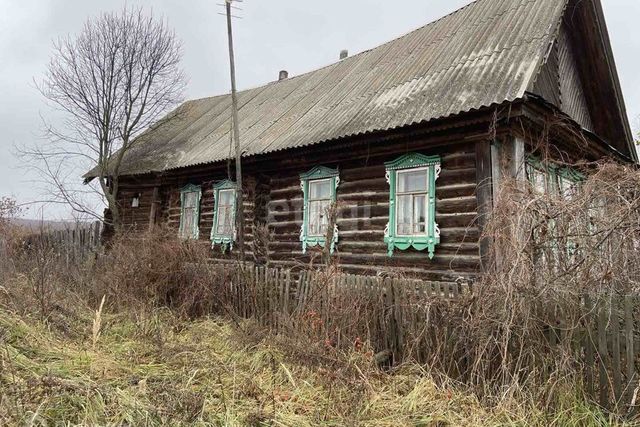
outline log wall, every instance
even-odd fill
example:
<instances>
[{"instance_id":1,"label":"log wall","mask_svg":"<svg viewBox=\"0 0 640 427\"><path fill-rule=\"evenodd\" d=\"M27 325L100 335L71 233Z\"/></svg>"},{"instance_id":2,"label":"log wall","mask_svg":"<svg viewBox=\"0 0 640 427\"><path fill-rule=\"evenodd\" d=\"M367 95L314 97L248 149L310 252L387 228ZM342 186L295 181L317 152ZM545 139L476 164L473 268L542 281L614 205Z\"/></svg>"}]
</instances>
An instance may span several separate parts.
<instances>
[{"instance_id":1,"label":"log wall","mask_svg":"<svg viewBox=\"0 0 640 427\"><path fill-rule=\"evenodd\" d=\"M411 150L428 155L440 155L442 159L442 173L436 184L436 221L441 229L441 245L437 248L435 258L430 260L425 252L396 250L392 258L387 256L387 246L384 241L384 231L389 215L389 186L386 181L384 163L395 159L409 151L388 151L387 147L378 149L369 147L367 151L349 151L349 158L336 162L334 153L317 156L316 160L306 159L305 169L284 170L272 174L267 224L274 233L269 252L272 265L284 267L297 267L319 261L320 249L314 248L303 255L299 238L302 221L303 196L300 187L299 175L317 164L340 169L340 184L337 191L339 240L335 256L345 271L356 273L383 273L393 271L410 276L418 276L436 281L454 281L459 277L470 277L477 273L479 265L478 227L476 223L477 215L475 143L458 143L437 147L428 147L428 143L415 143Z\"/></svg>"},{"instance_id":2,"label":"log wall","mask_svg":"<svg viewBox=\"0 0 640 427\"><path fill-rule=\"evenodd\" d=\"M486 141L486 124L480 128L468 133L445 132L429 137L409 137L391 142L371 139L368 143L337 149L324 145L317 148L277 155L265 160L245 162L245 232L248 258L277 267L303 268L320 262L320 248L311 248L303 255L300 239L303 200L299 175L318 165L340 169L340 184L337 191L339 240L334 256L345 272L368 274L394 273L439 282L451 282L461 279L469 280L476 276L480 269L477 183L478 175L476 167L477 141ZM426 252L396 250L393 257L388 257L383 235L389 213L389 186L386 181L384 163L414 151L429 155L439 155L442 159L442 172L436 187L436 220L441 230L441 244L437 247L435 259L429 259ZM163 177L141 176L121 180L120 198L124 222L131 230L148 230L155 186L158 199L156 222L177 230L180 222L180 189L188 183L200 185L202 189L200 224L200 240L207 245L213 221L213 184L227 177L226 165L219 164L166 173ZM254 239L254 225L267 224L270 236ZM211 258L228 259L232 256L213 249ZM131 208L131 198L140 193L140 207ZM261 249L263 240L267 240L268 248Z\"/></svg>"}]
</instances>

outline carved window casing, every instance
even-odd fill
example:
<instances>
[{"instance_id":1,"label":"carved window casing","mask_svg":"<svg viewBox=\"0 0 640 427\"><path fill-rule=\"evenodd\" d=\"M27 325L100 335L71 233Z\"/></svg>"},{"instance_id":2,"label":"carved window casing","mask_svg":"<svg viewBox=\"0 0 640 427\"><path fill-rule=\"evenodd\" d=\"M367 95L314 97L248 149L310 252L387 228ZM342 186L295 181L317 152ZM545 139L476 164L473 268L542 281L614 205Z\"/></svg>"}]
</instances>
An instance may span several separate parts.
<instances>
[{"instance_id":1,"label":"carved window casing","mask_svg":"<svg viewBox=\"0 0 640 427\"><path fill-rule=\"evenodd\" d=\"M308 247L320 246L321 247L325 246L328 233L330 210L337 200L337 189L340 182L339 173L337 169L331 169L321 166L317 166L308 172L300 175L301 183L301 189L303 193L303 221L300 233L300 240L302 244L302 250L305 254ZM337 224L334 224L330 246L331 253L333 253L338 242L338 229Z\"/></svg>"},{"instance_id":2,"label":"carved window casing","mask_svg":"<svg viewBox=\"0 0 640 427\"><path fill-rule=\"evenodd\" d=\"M201 191L201 187L191 184L190 184L181 189L181 212L179 232L179 236L184 239L190 239L197 240L199 237L199 225L200 211Z\"/></svg>"},{"instance_id":3,"label":"carved window casing","mask_svg":"<svg viewBox=\"0 0 640 427\"><path fill-rule=\"evenodd\" d=\"M214 196L214 216L210 239L212 243L212 247L218 244L232 249L237 236L236 229L236 184L229 180L224 180L213 186Z\"/></svg>"},{"instance_id":4,"label":"carved window casing","mask_svg":"<svg viewBox=\"0 0 640 427\"><path fill-rule=\"evenodd\" d=\"M441 172L441 160L439 156L427 156L416 153L411 153L403 156L391 162L385 163L386 169L386 179L390 186L389 213L389 222L385 229L385 242L388 248L388 255L392 257L395 250L407 250L411 248L420 251L427 250L429 258L434 258L436 246L440 244L440 230L435 220L436 206L436 182Z\"/></svg>"}]
</instances>

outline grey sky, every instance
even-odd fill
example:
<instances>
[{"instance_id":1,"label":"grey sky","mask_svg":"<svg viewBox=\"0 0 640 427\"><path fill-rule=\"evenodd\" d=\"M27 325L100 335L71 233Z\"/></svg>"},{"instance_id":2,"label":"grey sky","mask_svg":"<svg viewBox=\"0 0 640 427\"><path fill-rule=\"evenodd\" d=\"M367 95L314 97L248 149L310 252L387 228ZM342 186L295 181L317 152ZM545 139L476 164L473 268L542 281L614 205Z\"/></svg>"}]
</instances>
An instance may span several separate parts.
<instances>
[{"instance_id":1,"label":"grey sky","mask_svg":"<svg viewBox=\"0 0 640 427\"><path fill-rule=\"evenodd\" d=\"M40 113L47 115L47 109L33 84L33 79L40 80L51 52L52 40L64 35L77 33L87 18L102 11L119 9L126 3L133 6L141 5L166 18L184 44L183 66L190 78L187 98L197 98L224 93L229 90L228 64L225 21L219 14L223 0L34 0L0 0L0 143L0 196L12 195L22 202L38 199L39 193L29 181L33 178L12 154L14 144L23 145L36 143L41 126ZM340 50L347 49L353 54L381 44L442 16L470 2L466 0L405 0L399 3L386 0L243 0L242 20L235 20L236 52L238 67L238 84L240 88L253 87L276 79L279 69L286 69L294 76L336 61ZM640 21L640 0L603 0L605 12L630 119L635 130L640 126L640 40L636 28ZM45 216L62 216L66 213L58 207L45 209ZM28 216L38 215L33 209Z\"/></svg>"}]
</instances>

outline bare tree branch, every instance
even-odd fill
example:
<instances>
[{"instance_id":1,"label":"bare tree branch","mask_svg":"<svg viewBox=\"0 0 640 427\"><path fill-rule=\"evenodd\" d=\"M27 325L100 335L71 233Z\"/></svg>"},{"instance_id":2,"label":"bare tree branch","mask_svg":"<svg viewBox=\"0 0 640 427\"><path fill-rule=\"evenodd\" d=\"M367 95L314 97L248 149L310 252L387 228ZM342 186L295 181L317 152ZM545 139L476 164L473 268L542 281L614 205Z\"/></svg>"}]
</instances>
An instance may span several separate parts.
<instances>
[{"instance_id":1,"label":"bare tree branch","mask_svg":"<svg viewBox=\"0 0 640 427\"><path fill-rule=\"evenodd\" d=\"M42 94L63 116L62 124L56 127L43 119L47 143L41 146L22 148L18 150L51 187L50 200L67 204L76 212L90 213L81 196L85 193L79 188L80 179L72 180L69 171L90 171L89 178L97 180L98 187L111 213L116 231L121 227L120 209L118 205L119 177L128 152L139 142L138 137L182 100L186 79L180 67L182 48L174 33L164 20L159 20L142 9L125 8L119 13L106 13L88 20L79 35L60 39L54 43L54 50L45 79L36 86Z\"/></svg>"}]
</instances>

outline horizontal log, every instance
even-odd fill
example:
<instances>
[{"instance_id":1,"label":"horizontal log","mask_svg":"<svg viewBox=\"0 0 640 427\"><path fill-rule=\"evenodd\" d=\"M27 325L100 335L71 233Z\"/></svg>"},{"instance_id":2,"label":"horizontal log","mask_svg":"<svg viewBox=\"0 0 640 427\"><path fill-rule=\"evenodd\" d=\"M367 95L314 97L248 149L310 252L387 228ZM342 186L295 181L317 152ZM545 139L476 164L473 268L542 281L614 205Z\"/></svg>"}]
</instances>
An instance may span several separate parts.
<instances>
[{"instance_id":1,"label":"horizontal log","mask_svg":"<svg viewBox=\"0 0 640 427\"><path fill-rule=\"evenodd\" d=\"M456 271L475 272L479 267L480 262L479 256L461 255L455 255L436 253L433 259L429 259L427 252L419 252L414 250L402 251L397 250L391 258L386 253L358 254L346 253L340 250L334 254L334 258L340 263L379 266L410 267L418 267L427 270L432 270L445 271L449 270ZM270 252L269 257L273 260L284 260L294 257L299 258L304 256L300 251L288 253L282 252Z\"/></svg>"},{"instance_id":2,"label":"horizontal log","mask_svg":"<svg viewBox=\"0 0 640 427\"><path fill-rule=\"evenodd\" d=\"M441 243L451 244L470 243L477 243L479 236L479 232L477 227L454 227L450 228L441 228ZM371 230L340 230L339 235L340 241L371 242L376 242L384 241L384 226L379 229ZM295 242L299 241L300 225L289 225L286 229L274 230L273 240L281 242Z\"/></svg>"},{"instance_id":3,"label":"horizontal log","mask_svg":"<svg viewBox=\"0 0 640 427\"><path fill-rule=\"evenodd\" d=\"M383 232L389 220L387 216L371 218L338 218L337 222L338 228L342 236L346 236L355 233ZM438 214L435 219L441 230L441 234L455 234L461 229L476 228L477 213L470 213L468 214ZM302 224L302 219L301 218L290 221L271 222L267 225L273 230L276 236L282 236L294 232L298 233Z\"/></svg>"},{"instance_id":4,"label":"horizontal log","mask_svg":"<svg viewBox=\"0 0 640 427\"><path fill-rule=\"evenodd\" d=\"M338 242L337 246L339 253L356 254L379 254L386 255L387 247L386 243L382 242L356 242L347 240ZM470 256L477 257L479 253L479 245L474 243L464 243L460 244L441 244L436 247L437 254L447 255ZM269 242L269 250L275 253L301 253L302 244L300 241L290 242L278 242Z\"/></svg>"},{"instance_id":5,"label":"horizontal log","mask_svg":"<svg viewBox=\"0 0 640 427\"><path fill-rule=\"evenodd\" d=\"M400 153L394 154L390 156L378 155L374 152L369 158L369 162L363 161L367 158L353 160L354 155L350 155L351 159L341 160L339 167L341 179L345 181L359 180L363 178L384 177L385 171L384 163L393 160L401 155ZM454 170L475 167L475 150L474 146L468 144L464 146L449 147L444 151L440 153L443 168ZM305 172L312 167L325 162L320 158L316 158L313 163L308 165L307 169L289 169L284 172L272 174L271 184L272 188L276 188L291 187L299 184L300 179L299 174ZM336 157L336 153L331 153L330 161L333 162ZM418 146L415 151L419 151Z\"/></svg>"},{"instance_id":6,"label":"horizontal log","mask_svg":"<svg viewBox=\"0 0 640 427\"><path fill-rule=\"evenodd\" d=\"M368 275L375 276L391 274L396 274L406 278L412 278L430 281L448 283L454 283L459 280L472 281L477 277L477 273L465 272L457 272L433 270L427 270L416 267L373 266L369 265L356 264L338 263L339 267L342 272L349 274ZM270 266L292 269L305 269L311 266L318 266L322 265L317 255L313 261L307 256L303 258L284 260L270 260Z\"/></svg>"},{"instance_id":7,"label":"horizontal log","mask_svg":"<svg viewBox=\"0 0 640 427\"><path fill-rule=\"evenodd\" d=\"M473 213L477 212L477 198L474 196L465 196L456 198L441 200L437 200L436 205L437 214L466 213L466 214Z\"/></svg>"}]
</instances>

